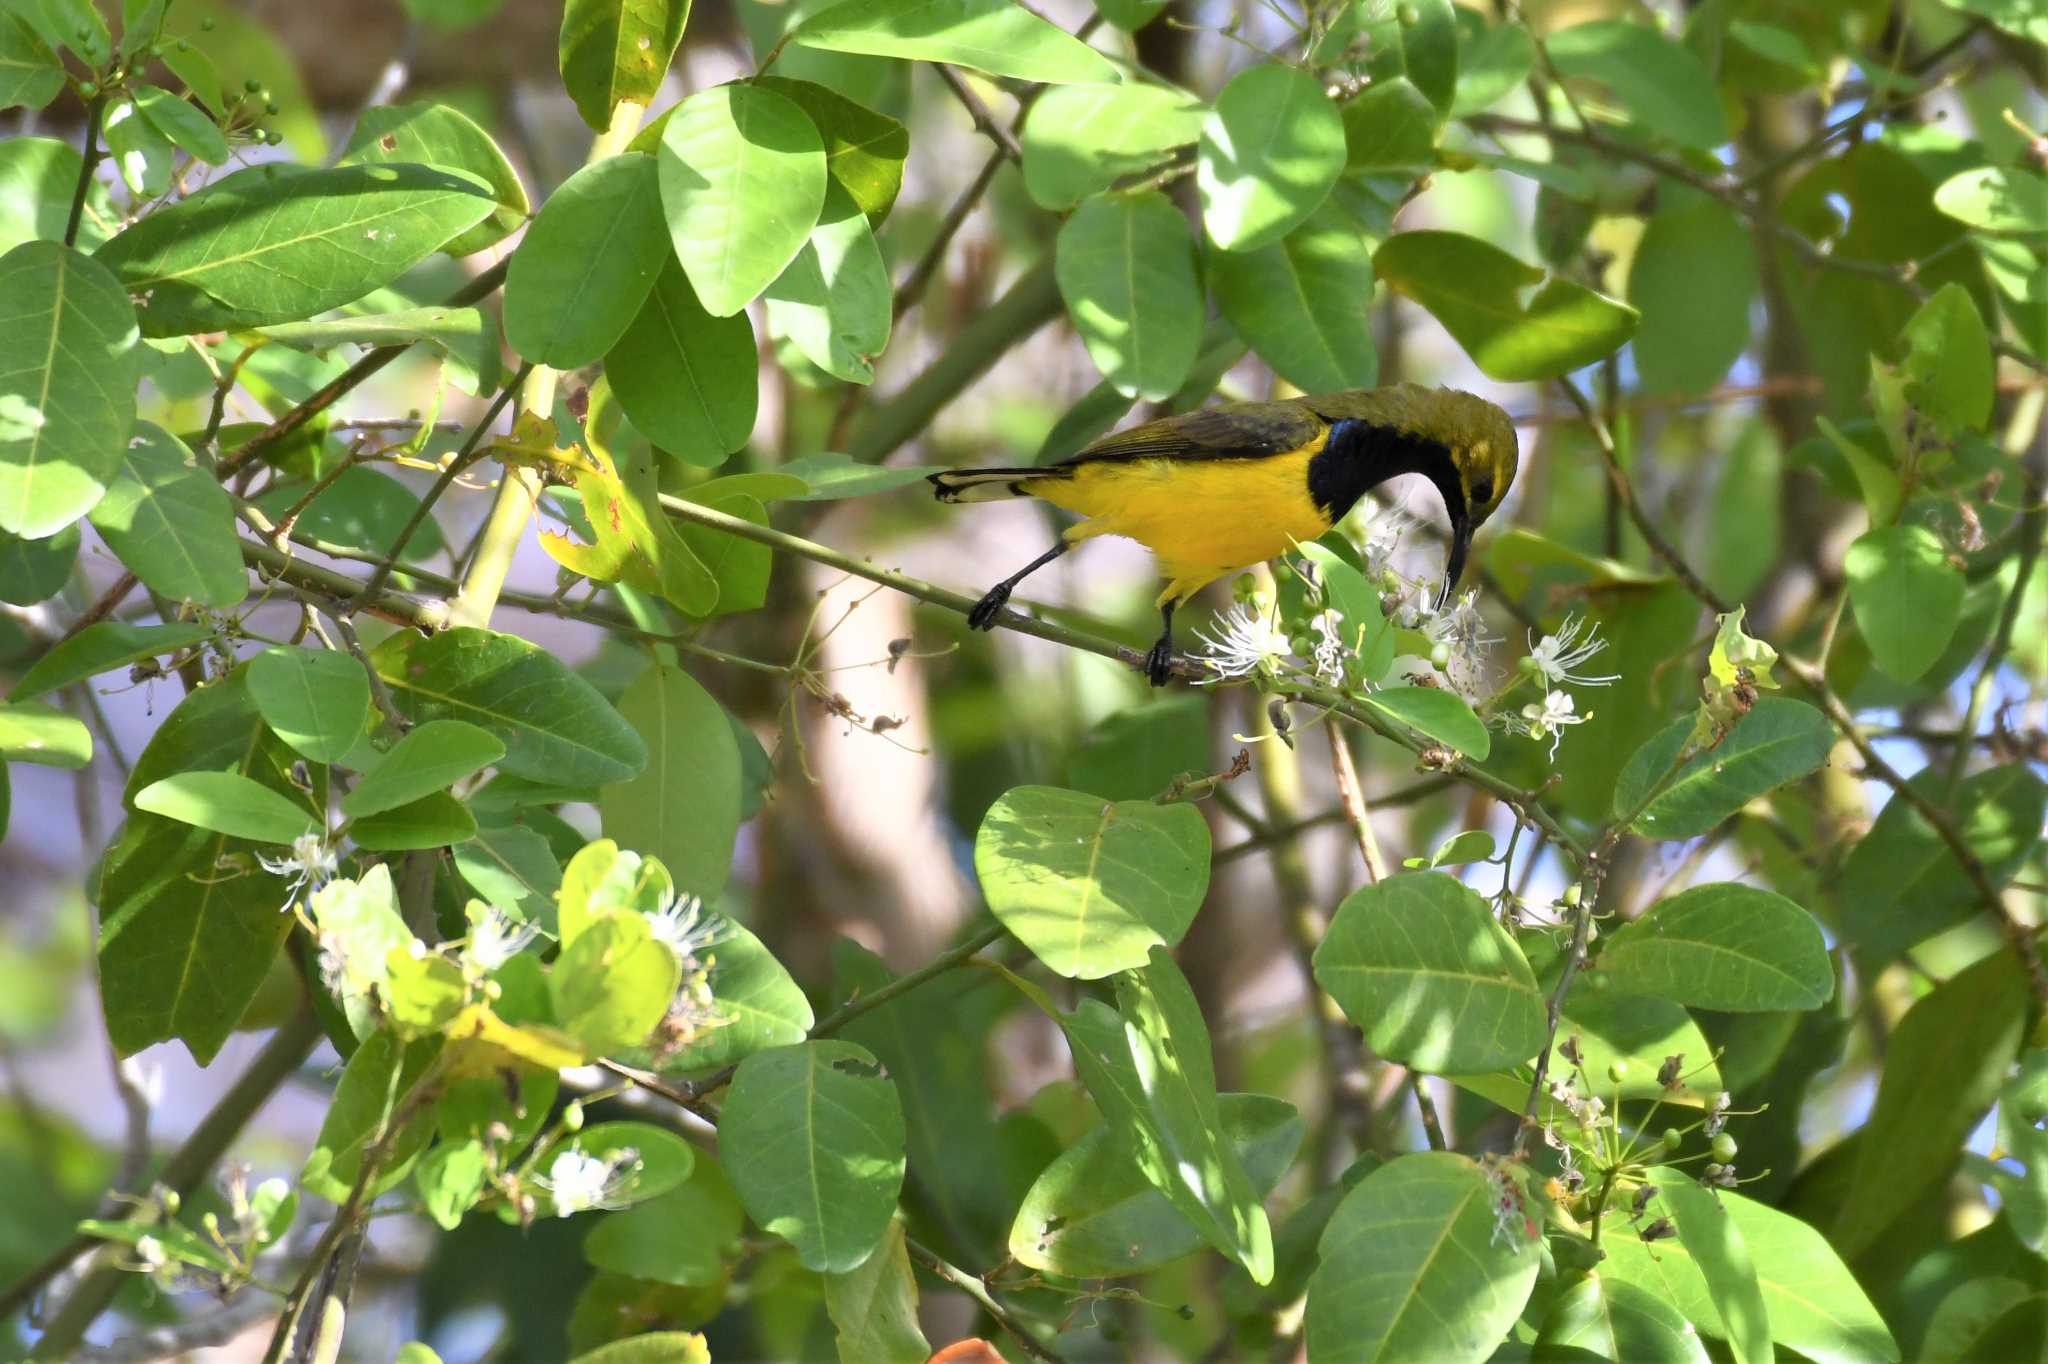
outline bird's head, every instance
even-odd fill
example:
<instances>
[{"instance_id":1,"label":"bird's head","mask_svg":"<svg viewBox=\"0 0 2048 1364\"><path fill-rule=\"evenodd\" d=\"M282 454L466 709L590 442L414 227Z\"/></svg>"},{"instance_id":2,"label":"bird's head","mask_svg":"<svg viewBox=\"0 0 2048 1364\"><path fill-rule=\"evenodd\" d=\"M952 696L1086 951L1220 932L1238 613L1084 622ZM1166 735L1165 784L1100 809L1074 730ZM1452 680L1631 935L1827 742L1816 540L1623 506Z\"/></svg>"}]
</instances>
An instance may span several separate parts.
<instances>
[{"instance_id":1,"label":"bird's head","mask_svg":"<svg viewBox=\"0 0 2048 1364\"><path fill-rule=\"evenodd\" d=\"M1468 393L1440 388L1423 395L1421 420L1411 429L1434 438L1444 446L1449 459L1425 469L1441 496L1451 524L1451 548L1444 591L1446 599L1461 577L1473 535L1507 496L1518 469L1518 442L1513 422L1501 407Z\"/></svg>"}]
</instances>

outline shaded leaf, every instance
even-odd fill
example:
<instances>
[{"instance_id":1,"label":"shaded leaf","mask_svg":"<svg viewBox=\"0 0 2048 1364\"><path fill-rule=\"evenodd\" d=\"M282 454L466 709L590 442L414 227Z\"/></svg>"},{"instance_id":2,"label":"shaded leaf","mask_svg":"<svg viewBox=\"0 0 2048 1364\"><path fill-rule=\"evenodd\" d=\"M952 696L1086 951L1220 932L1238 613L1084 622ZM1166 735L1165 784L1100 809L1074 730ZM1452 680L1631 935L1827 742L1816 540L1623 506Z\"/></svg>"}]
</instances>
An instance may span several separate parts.
<instances>
[{"instance_id":1,"label":"shaded leaf","mask_svg":"<svg viewBox=\"0 0 2048 1364\"><path fill-rule=\"evenodd\" d=\"M188 622L139 626L120 621L98 621L51 648L22 675L8 694L9 701L30 698L145 659L168 655L204 642L213 634L207 626Z\"/></svg>"},{"instance_id":2,"label":"shaded leaf","mask_svg":"<svg viewBox=\"0 0 2048 1364\"><path fill-rule=\"evenodd\" d=\"M1644 743L1626 763L1613 792L1613 813L1618 819L1642 808L1632 827L1646 836L1667 839L1691 838L1707 832L1755 798L1818 769L1825 763L1835 740L1834 728L1815 707L1785 698L1763 696L1717 747L1698 753L1673 770L1673 763L1692 731L1692 719L1677 721ZM1658 793L1643 807L1652 790Z\"/></svg>"},{"instance_id":3,"label":"shaded leaf","mask_svg":"<svg viewBox=\"0 0 2048 1364\"><path fill-rule=\"evenodd\" d=\"M446 241L441 249L453 256L465 256L498 243L525 222L531 208L526 190L503 152L485 130L461 111L444 104L422 102L371 106L362 110L339 164L404 162L438 166L472 175L488 185L498 206L486 219Z\"/></svg>"},{"instance_id":4,"label":"shaded leaf","mask_svg":"<svg viewBox=\"0 0 2048 1364\"><path fill-rule=\"evenodd\" d=\"M1834 976L1823 935L1810 914L1790 900L1769 891L1729 882L1695 886L1659 903L1607 939L1597 963L1618 989L1670 999L1687 1006L1729 1012L1815 1009L1833 996Z\"/></svg>"},{"instance_id":5,"label":"shaded leaf","mask_svg":"<svg viewBox=\"0 0 2048 1364\"><path fill-rule=\"evenodd\" d=\"M211 472L201 468L183 442L152 422L137 422L105 494L90 510L91 523L123 563L152 590L170 599L215 607L234 606L247 596L247 574L236 542L233 503Z\"/></svg>"},{"instance_id":6,"label":"shaded leaf","mask_svg":"<svg viewBox=\"0 0 2048 1364\"><path fill-rule=\"evenodd\" d=\"M641 673L619 698L618 714L640 734L649 757L639 774L624 783L604 787L598 802L606 836L625 846L659 858L684 891L710 897L726 884L739 820L739 756L730 726L720 705L686 672L658 663Z\"/></svg>"},{"instance_id":7,"label":"shaded leaf","mask_svg":"<svg viewBox=\"0 0 2048 1364\"><path fill-rule=\"evenodd\" d=\"M558 369L578 368L605 355L633 323L661 271L667 254L655 157L627 151L584 167L549 196L511 259L504 291L504 322L507 341L523 358Z\"/></svg>"},{"instance_id":8,"label":"shaded leaf","mask_svg":"<svg viewBox=\"0 0 2048 1364\"><path fill-rule=\"evenodd\" d=\"M1024 184L1033 201L1048 209L1068 209L1127 175L1143 172L1162 162L1173 148L1195 144L1201 135L1205 107L1191 95L1162 86L1130 83L1121 85L1052 88L1039 97L1028 112L1020 139Z\"/></svg>"},{"instance_id":9,"label":"shaded leaf","mask_svg":"<svg viewBox=\"0 0 2048 1364\"><path fill-rule=\"evenodd\" d=\"M689 0L566 0L559 40L558 65L565 87L586 124L601 133L610 126L616 105L629 100L644 105L652 102L678 46L691 8Z\"/></svg>"},{"instance_id":10,"label":"shaded leaf","mask_svg":"<svg viewBox=\"0 0 2048 1364\"><path fill-rule=\"evenodd\" d=\"M362 740L369 726L370 700L369 678L360 662L344 653L276 645L255 656L249 663L248 686L259 712L275 734L301 755L320 763L337 762Z\"/></svg>"},{"instance_id":11,"label":"shaded leaf","mask_svg":"<svg viewBox=\"0 0 2048 1364\"><path fill-rule=\"evenodd\" d=\"M1922 525L1895 525L1869 531L1848 547L1843 564L1858 628L1877 665L1898 681L1911 682L1923 675L1943 653L1959 622L1966 586L1962 572L1951 564L1939 537Z\"/></svg>"},{"instance_id":12,"label":"shaded leaf","mask_svg":"<svg viewBox=\"0 0 2048 1364\"><path fill-rule=\"evenodd\" d=\"M1009 0L844 0L805 19L789 34L792 44L831 51L949 63L994 75L1052 84L1115 84L1119 78L1116 69L1098 53L1053 24Z\"/></svg>"},{"instance_id":13,"label":"shaded leaf","mask_svg":"<svg viewBox=\"0 0 2048 1364\"><path fill-rule=\"evenodd\" d=\"M1223 88L1202 127L1197 177L1204 226L1211 240L1227 251L1253 250L1280 240L1316 210L1345 168L1347 149L1344 121L1317 78L1293 66L1263 63L1240 72Z\"/></svg>"},{"instance_id":14,"label":"shaded leaf","mask_svg":"<svg viewBox=\"0 0 2048 1364\"><path fill-rule=\"evenodd\" d=\"M1055 277L1069 314L1099 371L1119 391L1155 400L1169 398L1187 377L1198 355L1204 306L1195 268L1192 240L1182 213L1156 190L1133 195L1097 195L1087 199L1059 230L1055 258Z\"/></svg>"},{"instance_id":15,"label":"shaded leaf","mask_svg":"<svg viewBox=\"0 0 2048 1364\"><path fill-rule=\"evenodd\" d=\"M757 414L759 362L751 323L744 309L721 319L704 310L678 261L668 258L638 313L605 358L605 371L621 409L650 441L689 464L713 468L748 442Z\"/></svg>"}]
</instances>

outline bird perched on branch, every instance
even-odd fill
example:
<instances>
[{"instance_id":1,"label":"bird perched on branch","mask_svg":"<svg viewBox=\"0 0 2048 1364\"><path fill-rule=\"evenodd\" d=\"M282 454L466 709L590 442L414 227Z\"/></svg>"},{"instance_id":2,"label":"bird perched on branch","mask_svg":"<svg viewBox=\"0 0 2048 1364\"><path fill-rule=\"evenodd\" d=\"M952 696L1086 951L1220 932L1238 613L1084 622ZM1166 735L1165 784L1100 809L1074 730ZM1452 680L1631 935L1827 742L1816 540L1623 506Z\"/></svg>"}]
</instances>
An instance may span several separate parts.
<instances>
[{"instance_id":1,"label":"bird perched on branch","mask_svg":"<svg viewBox=\"0 0 2048 1364\"><path fill-rule=\"evenodd\" d=\"M1056 546L989 590L968 615L970 627L990 629L1018 583L1083 540L1104 534L1130 537L1153 551L1168 582L1157 600L1164 631L1145 659L1145 673L1156 687L1171 673L1174 609L1211 581L1276 556L1327 533L1367 491L1395 475L1415 472L1429 478L1441 496L1452 532L1444 594L1460 579L1473 533L1502 502L1517 471L1518 453L1514 424L1502 409L1469 393L1405 384L1267 402L1233 403L1149 422L1105 437L1066 460L1048 466L945 471L927 476L942 502L979 502L1031 495L1088 518L1067 529Z\"/></svg>"}]
</instances>

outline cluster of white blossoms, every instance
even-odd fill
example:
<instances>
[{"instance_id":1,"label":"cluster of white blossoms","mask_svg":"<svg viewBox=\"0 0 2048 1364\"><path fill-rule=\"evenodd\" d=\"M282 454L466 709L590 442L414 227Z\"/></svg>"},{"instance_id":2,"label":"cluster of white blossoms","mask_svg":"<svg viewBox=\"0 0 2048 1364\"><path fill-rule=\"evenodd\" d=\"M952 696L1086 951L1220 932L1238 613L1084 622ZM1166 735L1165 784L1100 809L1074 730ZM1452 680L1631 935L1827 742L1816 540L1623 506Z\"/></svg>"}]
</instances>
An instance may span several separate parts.
<instances>
[{"instance_id":1,"label":"cluster of white blossoms","mask_svg":"<svg viewBox=\"0 0 2048 1364\"><path fill-rule=\"evenodd\" d=\"M1549 742L1553 760L1564 731L1591 718L1568 689L1611 685L1618 676L1591 672L1588 665L1608 646L1592 623L1578 615L1568 616L1555 630L1532 639L1529 654L1518 663L1522 676L1504 689L1496 688L1491 658L1502 639L1492 633L1471 589L1446 602L1428 578L1405 576L1391 566L1402 539L1418 522L1398 507L1374 511L1358 540L1366 579L1381 595L1382 613L1395 627L1421 636L1428 650L1394 657L1384 684L1433 686L1455 693L1505 731ZM1198 629L1211 684L1233 681L1308 682L1343 690L1359 642L1339 611L1318 593L1304 632L1292 633L1274 601L1249 600L1241 590L1239 601L1207 630ZM1541 687L1539 699L1489 713L1491 704L1505 702L1523 679Z\"/></svg>"},{"instance_id":2,"label":"cluster of white blossoms","mask_svg":"<svg viewBox=\"0 0 2048 1364\"><path fill-rule=\"evenodd\" d=\"M476 975L486 975L497 970L532 943L540 932L538 924L517 920L497 907L473 901L470 907L471 927L462 949L462 959Z\"/></svg>"}]
</instances>

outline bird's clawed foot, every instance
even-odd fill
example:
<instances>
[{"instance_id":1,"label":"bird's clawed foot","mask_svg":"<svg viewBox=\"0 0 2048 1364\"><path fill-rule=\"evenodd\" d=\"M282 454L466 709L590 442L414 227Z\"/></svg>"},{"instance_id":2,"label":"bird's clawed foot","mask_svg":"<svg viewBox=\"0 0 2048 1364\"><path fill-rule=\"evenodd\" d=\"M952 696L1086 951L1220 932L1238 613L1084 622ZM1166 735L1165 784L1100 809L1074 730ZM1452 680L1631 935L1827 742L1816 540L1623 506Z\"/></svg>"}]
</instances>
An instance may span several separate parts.
<instances>
[{"instance_id":1,"label":"bird's clawed foot","mask_svg":"<svg viewBox=\"0 0 2048 1364\"><path fill-rule=\"evenodd\" d=\"M1172 674L1174 655L1172 635L1168 633L1159 638L1145 656L1143 670L1152 687L1161 687L1167 684Z\"/></svg>"},{"instance_id":2,"label":"bird's clawed foot","mask_svg":"<svg viewBox=\"0 0 2048 1364\"><path fill-rule=\"evenodd\" d=\"M1012 584L1004 582L990 589L967 613L967 623L971 629L993 630L998 615L1007 604L1012 594Z\"/></svg>"}]
</instances>

